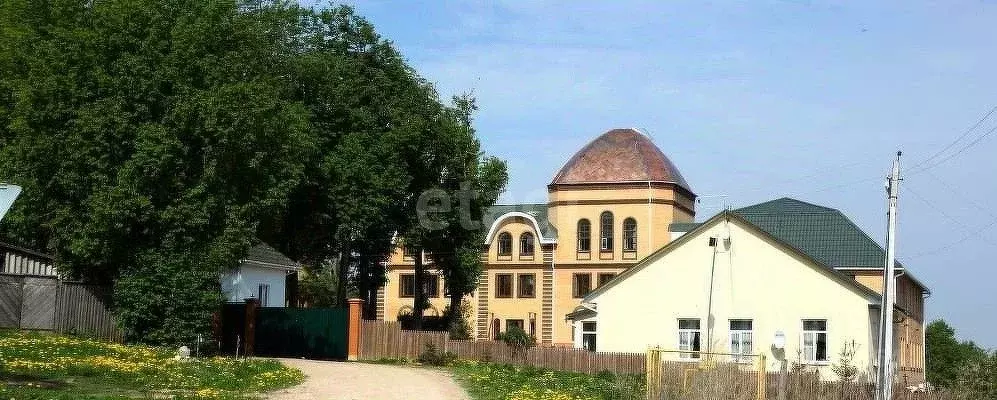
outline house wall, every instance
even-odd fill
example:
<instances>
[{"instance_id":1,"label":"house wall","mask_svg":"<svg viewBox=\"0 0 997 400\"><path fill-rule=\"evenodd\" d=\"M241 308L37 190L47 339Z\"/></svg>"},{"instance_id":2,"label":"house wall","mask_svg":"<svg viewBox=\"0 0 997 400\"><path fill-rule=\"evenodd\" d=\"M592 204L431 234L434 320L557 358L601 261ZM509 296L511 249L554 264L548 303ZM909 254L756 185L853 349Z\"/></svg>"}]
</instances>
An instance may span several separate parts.
<instances>
[{"instance_id":1,"label":"house wall","mask_svg":"<svg viewBox=\"0 0 997 400\"><path fill-rule=\"evenodd\" d=\"M581 299L573 296L573 276L577 273L590 273L593 290L597 286L599 273L619 273L669 242L668 225L674 222L692 222L694 202L690 196L669 187L634 188L632 184L607 184L579 189L556 190L549 193L549 220L557 229L558 243L542 245L539 241L541 235L529 220L519 217L503 219L497 225L491 242L484 247L482 255L484 270L478 288L468 299L472 307L472 326L476 339L488 339L494 336L493 321L499 319L499 331L506 331L508 319L523 319L528 330L531 313L536 314L538 342L543 345L571 346L573 342L572 324L563 317L580 304ZM402 248L398 248L388 261L387 276L388 282L379 295L378 319L395 320L399 312L413 305L413 299L399 298L398 282L400 274L413 272L414 260L404 257ZM600 252L600 214L607 210L613 213L613 251ZM623 252L623 221L630 216L637 221L637 252ZM585 217L591 222L591 251L584 255L577 251L577 222ZM518 274L536 274L536 298L518 298ZM496 274L514 274L513 298L496 297ZM519 238L523 232L531 232L537 240L533 257L522 257ZM513 247L511 256L498 256L497 236L504 232L511 233ZM444 297L430 299L433 309L442 312L448 301ZM427 258L427 270L433 269Z\"/></svg>"},{"instance_id":2,"label":"house wall","mask_svg":"<svg viewBox=\"0 0 997 400\"><path fill-rule=\"evenodd\" d=\"M899 377L905 381L914 384L924 382L925 361L924 356L924 328L925 330L923 288L907 275L901 275L897 280L897 295L896 304L899 310L894 326L897 361ZM870 269L855 269L844 271L850 276L863 285L879 293L883 292L883 279L882 270Z\"/></svg>"},{"instance_id":3,"label":"house wall","mask_svg":"<svg viewBox=\"0 0 997 400\"><path fill-rule=\"evenodd\" d=\"M598 313L597 350L611 352L641 352L651 346L678 349L678 318L697 318L701 319L703 350L729 352L729 319L751 319L753 323L753 352L767 354L772 368L778 368L779 359L799 360L803 319L826 319L828 331L828 358L835 361L846 342L855 341L858 348L853 361L863 372L873 376L871 360L875 349L874 327L879 317L869 306L876 303L868 294L843 284L830 274L733 219L729 224L718 220L709 228L682 239L682 244L654 258L649 265L613 285L593 299ZM709 236L731 238L730 250L717 253L713 264L714 248L708 246ZM777 331L782 331L787 339L785 354L773 354L772 341ZM711 265L715 265L712 304L714 324L707 325ZM825 377L834 378L828 363L812 364Z\"/></svg>"},{"instance_id":4,"label":"house wall","mask_svg":"<svg viewBox=\"0 0 997 400\"><path fill-rule=\"evenodd\" d=\"M605 187L582 190L560 190L549 193L549 213L551 222L558 228L558 248L556 254L556 264L576 263L597 264L611 264L623 262L634 262L645 257L671 241L667 226L673 222L692 222L693 214L672 204L676 204L689 210L693 209L692 199L675 193L672 189L658 188L639 188L613 189L611 184ZM608 253L599 250L600 217L603 211L612 211L614 218L613 234L614 240L613 251ZM637 250L635 254L623 253L623 221L630 216L637 222ZM591 222L591 254L579 253L577 247L577 223L584 218Z\"/></svg>"},{"instance_id":5,"label":"house wall","mask_svg":"<svg viewBox=\"0 0 997 400\"><path fill-rule=\"evenodd\" d=\"M258 298L258 289L260 284L269 284L269 297L267 303L260 305L266 307L284 307L286 303L285 288L287 274L285 270L255 266L244 264L237 269L223 273L221 280L222 292L227 302L242 302L247 298Z\"/></svg>"}]
</instances>

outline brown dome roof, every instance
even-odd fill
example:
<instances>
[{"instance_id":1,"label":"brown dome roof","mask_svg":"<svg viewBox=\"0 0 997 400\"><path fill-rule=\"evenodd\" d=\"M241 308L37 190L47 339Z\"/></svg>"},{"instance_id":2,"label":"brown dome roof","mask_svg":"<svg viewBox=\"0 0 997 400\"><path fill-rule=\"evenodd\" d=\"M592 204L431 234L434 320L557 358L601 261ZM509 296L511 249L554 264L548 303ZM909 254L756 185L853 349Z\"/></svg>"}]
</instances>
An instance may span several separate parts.
<instances>
[{"instance_id":1,"label":"brown dome roof","mask_svg":"<svg viewBox=\"0 0 997 400\"><path fill-rule=\"evenodd\" d=\"M658 147L654 145L648 137L634 129L613 129L596 138L573 156L554 177L551 185L591 183L646 182L659 182L672 183L690 191L689 186L676 167Z\"/></svg>"}]
</instances>

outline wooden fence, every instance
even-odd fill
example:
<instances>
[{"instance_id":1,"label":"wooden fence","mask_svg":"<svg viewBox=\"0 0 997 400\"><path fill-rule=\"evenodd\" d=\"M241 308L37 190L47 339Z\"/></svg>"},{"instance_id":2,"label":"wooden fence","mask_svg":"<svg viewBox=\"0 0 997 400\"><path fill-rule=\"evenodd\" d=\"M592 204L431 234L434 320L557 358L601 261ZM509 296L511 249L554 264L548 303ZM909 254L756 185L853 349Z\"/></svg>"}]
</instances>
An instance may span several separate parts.
<instances>
[{"instance_id":1,"label":"wooden fence","mask_svg":"<svg viewBox=\"0 0 997 400\"><path fill-rule=\"evenodd\" d=\"M607 371L617 374L631 375L644 373L645 354L641 353L597 353L579 349L559 347L533 347L520 352L502 342L492 341L464 341L448 340L446 332L427 332L403 331L398 322L372 321L363 321L362 326L360 349L360 360L373 360L389 358L400 358L415 359L426 350L427 345L431 344L441 351L452 352L459 359L529 366L554 370L578 372L591 374Z\"/></svg>"},{"instance_id":2,"label":"wooden fence","mask_svg":"<svg viewBox=\"0 0 997 400\"><path fill-rule=\"evenodd\" d=\"M118 328L105 300L105 293L99 287L70 282L64 282L53 276L32 276L0 274L0 328L48 331L81 335L119 342L123 340L123 332Z\"/></svg>"},{"instance_id":3,"label":"wooden fence","mask_svg":"<svg viewBox=\"0 0 997 400\"><path fill-rule=\"evenodd\" d=\"M57 274L52 257L41 253L0 242L0 274L26 275L35 276L55 277Z\"/></svg>"}]
</instances>

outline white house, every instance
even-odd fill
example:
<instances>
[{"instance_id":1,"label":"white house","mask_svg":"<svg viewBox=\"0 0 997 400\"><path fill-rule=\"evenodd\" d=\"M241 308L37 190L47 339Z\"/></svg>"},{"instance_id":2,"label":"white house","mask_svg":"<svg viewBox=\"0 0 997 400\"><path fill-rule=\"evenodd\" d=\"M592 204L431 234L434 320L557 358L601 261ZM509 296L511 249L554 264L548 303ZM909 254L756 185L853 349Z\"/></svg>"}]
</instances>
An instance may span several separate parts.
<instances>
[{"instance_id":1,"label":"white house","mask_svg":"<svg viewBox=\"0 0 997 400\"><path fill-rule=\"evenodd\" d=\"M227 302L242 302L249 298L258 299L262 307L287 307L286 284L288 275L300 271L299 265L265 243L261 242L249 249L246 257L240 261L239 268L223 273L221 277L222 291Z\"/></svg>"},{"instance_id":2,"label":"white house","mask_svg":"<svg viewBox=\"0 0 997 400\"><path fill-rule=\"evenodd\" d=\"M846 347L854 349L853 364L870 377L875 375L883 253L880 247L837 210L786 198L736 210L722 212L701 224L682 224L675 229L688 231L604 285L590 293L567 318L573 322L576 347L603 352L642 352L652 345L667 349L740 354L766 354L773 369L783 360L803 364L818 370L825 379L836 379L830 367ZM923 297L928 291L906 271L898 281L896 338L899 372L907 382L923 382ZM696 361L700 355L692 353L669 353L664 356L677 361ZM773 345L777 333L784 338L785 349L779 352Z\"/></svg>"}]
</instances>

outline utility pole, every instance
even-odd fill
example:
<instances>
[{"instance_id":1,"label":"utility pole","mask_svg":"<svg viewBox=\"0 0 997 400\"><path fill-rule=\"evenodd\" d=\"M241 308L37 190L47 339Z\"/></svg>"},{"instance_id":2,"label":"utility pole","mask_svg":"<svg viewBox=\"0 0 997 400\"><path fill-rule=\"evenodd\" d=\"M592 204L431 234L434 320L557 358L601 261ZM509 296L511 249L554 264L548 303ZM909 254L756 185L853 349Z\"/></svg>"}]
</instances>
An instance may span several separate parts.
<instances>
[{"instance_id":1,"label":"utility pole","mask_svg":"<svg viewBox=\"0 0 997 400\"><path fill-rule=\"evenodd\" d=\"M899 193L901 152L897 151L897 156L893 163L891 174L888 178L886 186L888 197L888 228L887 232L885 264L883 274L883 290L881 307L880 330L877 379L877 400L892 400L893 382L893 310L895 299L895 255L897 202Z\"/></svg>"}]
</instances>

